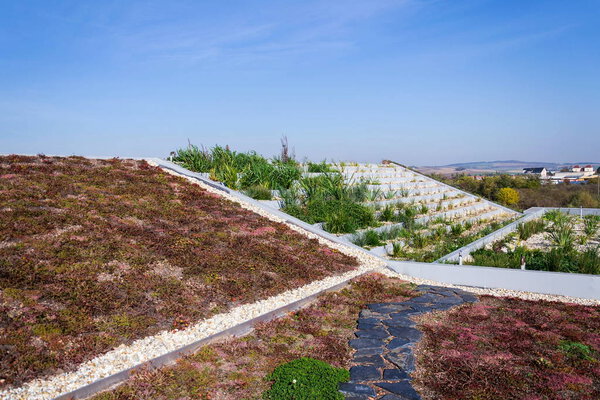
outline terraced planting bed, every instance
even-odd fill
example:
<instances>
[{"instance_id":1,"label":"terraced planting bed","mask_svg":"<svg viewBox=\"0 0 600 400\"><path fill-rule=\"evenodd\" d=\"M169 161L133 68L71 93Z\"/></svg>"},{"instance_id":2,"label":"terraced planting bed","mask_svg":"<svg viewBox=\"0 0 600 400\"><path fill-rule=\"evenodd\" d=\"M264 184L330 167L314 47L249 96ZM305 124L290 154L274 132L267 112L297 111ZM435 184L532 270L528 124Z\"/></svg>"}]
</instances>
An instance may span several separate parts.
<instances>
[{"instance_id":1,"label":"terraced planting bed","mask_svg":"<svg viewBox=\"0 0 600 400\"><path fill-rule=\"evenodd\" d=\"M431 262L508 223L516 217L517 213L473 195L463 192L402 166L389 162L378 164L338 163L298 163L283 154L280 158L268 160L253 153L240 153L219 147L211 149L200 149L192 146L178 151L174 160L189 169L207 174L213 179L221 180L230 188L241 190L255 199L269 200L269 205L279 208L286 213L340 236L353 243L371 250L374 254L394 259Z\"/></svg>"},{"instance_id":2,"label":"terraced planting bed","mask_svg":"<svg viewBox=\"0 0 600 400\"><path fill-rule=\"evenodd\" d=\"M520 224L517 231L508 235L501 240L489 244L484 248L472 252L466 262L477 265L511 268L519 268L524 260L527 269L594 274L600 274L600 216L591 215L582 217L566 214L556 210L547 211L543 218Z\"/></svg>"},{"instance_id":3,"label":"terraced planting bed","mask_svg":"<svg viewBox=\"0 0 600 400\"><path fill-rule=\"evenodd\" d=\"M81 363L116 347L156 333L184 328L196 322L239 306L267 298L329 276L354 270L359 265L357 260L293 230L285 224L274 222L185 180L168 174L142 161L113 159L95 160L78 157L50 157L2 156L0 163L0 391L35 379L72 370Z\"/></svg>"},{"instance_id":4,"label":"terraced planting bed","mask_svg":"<svg viewBox=\"0 0 600 400\"><path fill-rule=\"evenodd\" d=\"M473 222L467 220L462 223L444 219L436 219L424 224L416 224L408 228L401 226L393 226L389 229L379 231L375 230L368 230L351 237L352 242L391 259L406 261L410 260L424 262L433 262L441 257L493 232L512 221L512 220L498 221L494 220L478 219Z\"/></svg>"}]
</instances>

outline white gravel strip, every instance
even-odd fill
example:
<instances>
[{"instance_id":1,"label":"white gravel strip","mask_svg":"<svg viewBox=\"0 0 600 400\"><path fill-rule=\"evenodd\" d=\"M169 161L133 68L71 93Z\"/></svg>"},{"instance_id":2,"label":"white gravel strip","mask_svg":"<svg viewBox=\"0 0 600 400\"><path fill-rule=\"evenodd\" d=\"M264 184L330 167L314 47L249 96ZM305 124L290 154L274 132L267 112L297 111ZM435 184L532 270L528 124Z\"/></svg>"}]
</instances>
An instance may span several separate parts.
<instances>
[{"instance_id":1,"label":"white gravel strip","mask_svg":"<svg viewBox=\"0 0 600 400\"><path fill-rule=\"evenodd\" d=\"M294 225L262 209L196 180L178 174L169 170L164 171L184 178L208 191L240 204L243 208L247 209L276 222L284 223L292 229L321 243L359 260L359 267L352 271L336 276L329 277L257 302L236 307L227 313L219 314L180 331L164 331L156 335L137 340L129 345L122 345L106 353L80 365L76 371L58 375L45 379L39 379L29 382L21 387L0 391L0 399L37 400L47 400L135 366L235 326L269 312L327 289L371 270L384 266L386 262L363 251L336 243Z\"/></svg>"},{"instance_id":2,"label":"white gravel strip","mask_svg":"<svg viewBox=\"0 0 600 400\"><path fill-rule=\"evenodd\" d=\"M578 298L567 296L553 295L505 289L481 288L449 284L410 276L398 273L388 268L381 268L376 271L390 277L394 277L420 285L430 285L457 288L479 295L489 295L499 297L513 297L528 300L541 300L580 304L581 305L600 305L600 300Z\"/></svg>"}]
</instances>

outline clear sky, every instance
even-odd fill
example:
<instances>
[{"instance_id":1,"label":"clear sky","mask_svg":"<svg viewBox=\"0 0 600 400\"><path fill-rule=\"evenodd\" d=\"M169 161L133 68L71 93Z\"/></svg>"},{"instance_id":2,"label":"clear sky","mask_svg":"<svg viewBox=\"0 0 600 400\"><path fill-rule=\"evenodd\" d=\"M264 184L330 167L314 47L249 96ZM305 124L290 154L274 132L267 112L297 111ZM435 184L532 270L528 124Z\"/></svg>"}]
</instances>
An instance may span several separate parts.
<instances>
[{"instance_id":1,"label":"clear sky","mask_svg":"<svg viewBox=\"0 0 600 400\"><path fill-rule=\"evenodd\" d=\"M508 159L544 161L600 161L600 1L449 0L445 1L390 0L152 1L54 1L0 0L0 153L30 153L135 156L162 156L190 142L203 145L227 144L238 150L254 149L266 155L277 154L280 136L287 135L299 158L374 161L389 158L415 165L437 165L455 162Z\"/></svg>"}]
</instances>

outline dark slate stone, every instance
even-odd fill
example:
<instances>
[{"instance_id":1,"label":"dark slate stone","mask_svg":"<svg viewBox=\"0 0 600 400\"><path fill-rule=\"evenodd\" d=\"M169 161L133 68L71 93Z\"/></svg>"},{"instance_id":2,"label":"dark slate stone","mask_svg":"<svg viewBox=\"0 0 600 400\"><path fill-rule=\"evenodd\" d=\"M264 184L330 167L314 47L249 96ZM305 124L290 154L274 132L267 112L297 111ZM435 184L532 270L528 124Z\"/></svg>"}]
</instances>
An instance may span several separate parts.
<instances>
[{"instance_id":1,"label":"dark slate stone","mask_svg":"<svg viewBox=\"0 0 600 400\"><path fill-rule=\"evenodd\" d=\"M349 341L349 345L353 348L358 350L359 349L375 348L379 348L383 347L385 343L381 340L377 339L364 339L361 338L357 339L353 339Z\"/></svg>"},{"instance_id":2,"label":"dark slate stone","mask_svg":"<svg viewBox=\"0 0 600 400\"><path fill-rule=\"evenodd\" d=\"M408 374L404 371L399 369L385 369L383 372L383 379L386 380L403 380L408 379L410 378Z\"/></svg>"},{"instance_id":3,"label":"dark slate stone","mask_svg":"<svg viewBox=\"0 0 600 400\"><path fill-rule=\"evenodd\" d=\"M377 368L373 366L364 366L354 366L350 368L350 380L353 382L360 382L380 380L382 379L381 371Z\"/></svg>"},{"instance_id":4,"label":"dark slate stone","mask_svg":"<svg viewBox=\"0 0 600 400\"><path fill-rule=\"evenodd\" d=\"M452 296L443 297L436 301L437 304L459 304L463 303L463 302L462 298L457 296L451 295Z\"/></svg>"},{"instance_id":5,"label":"dark slate stone","mask_svg":"<svg viewBox=\"0 0 600 400\"><path fill-rule=\"evenodd\" d=\"M400 381L395 383L388 383L386 382L376 383L376 387L377 386L392 393L396 394L407 400L421 400L419 395L408 381Z\"/></svg>"},{"instance_id":6,"label":"dark slate stone","mask_svg":"<svg viewBox=\"0 0 600 400\"><path fill-rule=\"evenodd\" d=\"M436 308L436 304L422 303L411 304L411 309L419 313L426 313L431 311L435 309Z\"/></svg>"},{"instance_id":7,"label":"dark slate stone","mask_svg":"<svg viewBox=\"0 0 600 400\"><path fill-rule=\"evenodd\" d=\"M384 325L388 326L407 327L415 327L416 323L413 321L407 318L397 318L393 319L385 320L382 321Z\"/></svg>"},{"instance_id":8,"label":"dark slate stone","mask_svg":"<svg viewBox=\"0 0 600 400\"><path fill-rule=\"evenodd\" d=\"M345 395L344 398L346 400L368 400L372 398L372 397L365 395Z\"/></svg>"},{"instance_id":9,"label":"dark slate stone","mask_svg":"<svg viewBox=\"0 0 600 400\"><path fill-rule=\"evenodd\" d=\"M420 303L428 303L437 301L440 297L441 296L435 294L429 293L422 295L411 299L411 302Z\"/></svg>"},{"instance_id":10,"label":"dark slate stone","mask_svg":"<svg viewBox=\"0 0 600 400\"><path fill-rule=\"evenodd\" d=\"M409 373L414 371L414 356L411 348L400 348L389 352L383 357L387 360L399 368L404 370Z\"/></svg>"},{"instance_id":11,"label":"dark slate stone","mask_svg":"<svg viewBox=\"0 0 600 400\"><path fill-rule=\"evenodd\" d=\"M399 303L377 303L373 304L369 304L367 307L372 311L381 314L385 314L402 311L408 309L406 305Z\"/></svg>"},{"instance_id":12,"label":"dark slate stone","mask_svg":"<svg viewBox=\"0 0 600 400\"><path fill-rule=\"evenodd\" d=\"M340 383L338 387L339 391L346 395L354 395L361 396L359 395L368 396L375 396L376 394L375 390L367 385L352 383Z\"/></svg>"},{"instance_id":13,"label":"dark slate stone","mask_svg":"<svg viewBox=\"0 0 600 400\"><path fill-rule=\"evenodd\" d=\"M368 318L379 319L384 318L384 316L376 312L375 312L371 310L365 309L360 312L359 317L367 319Z\"/></svg>"},{"instance_id":14,"label":"dark slate stone","mask_svg":"<svg viewBox=\"0 0 600 400\"><path fill-rule=\"evenodd\" d=\"M377 399L379 400L405 400L405 399L395 395L391 394L387 394L379 398ZM348 400L347 397L346 400Z\"/></svg>"},{"instance_id":15,"label":"dark slate stone","mask_svg":"<svg viewBox=\"0 0 600 400\"><path fill-rule=\"evenodd\" d=\"M475 295L471 294L464 294L466 295L461 295L461 297L465 303L466 302L472 303L477 301L478 299Z\"/></svg>"},{"instance_id":16,"label":"dark slate stone","mask_svg":"<svg viewBox=\"0 0 600 400\"><path fill-rule=\"evenodd\" d=\"M378 328L373 328L365 330L359 330L355 332L355 335L360 338L373 339L384 339L389 337L389 335L387 331L382 327Z\"/></svg>"},{"instance_id":17,"label":"dark slate stone","mask_svg":"<svg viewBox=\"0 0 600 400\"><path fill-rule=\"evenodd\" d=\"M360 330L368 330L382 326L380 325L382 324L377 324L363 323L359 322L357 325L357 329Z\"/></svg>"},{"instance_id":18,"label":"dark slate stone","mask_svg":"<svg viewBox=\"0 0 600 400\"><path fill-rule=\"evenodd\" d=\"M356 354L353 359L353 362L363 365L370 365L378 368L382 368L386 365L380 354L376 354L374 355L369 355L361 356L357 357Z\"/></svg>"},{"instance_id":19,"label":"dark slate stone","mask_svg":"<svg viewBox=\"0 0 600 400\"><path fill-rule=\"evenodd\" d=\"M411 308L407 309L400 312L394 313L390 313L389 316L390 318L395 319L402 318L406 318L410 316L410 315L419 314L420 312Z\"/></svg>"},{"instance_id":20,"label":"dark slate stone","mask_svg":"<svg viewBox=\"0 0 600 400\"><path fill-rule=\"evenodd\" d=\"M391 326L387 328L390 335L396 338L403 338L408 339L412 341L417 341L422 337L422 332L417 329L408 327L393 327Z\"/></svg>"},{"instance_id":21,"label":"dark slate stone","mask_svg":"<svg viewBox=\"0 0 600 400\"><path fill-rule=\"evenodd\" d=\"M411 343L411 340L404 338L393 338L386 346L387 348L391 350L401 347L409 343Z\"/></svg>"},{"instance_id":22,"label":"dark slate stone","mask_svg":"<svg viewBox=\"0 0 600 400\"><path fill-rule=\"evenodd\" d=\"M375 355L381 355L383 352L384 348L383 346L381 347L369 348L365 348L357 350L354 354L355 358L359 357Z\"/></svg>"},{"instance_id":23,"label":"dark slate stone","mask_svg":"<svg viewBox=\"0 0 600 400\"><path fill-rule=\"evenodd\" d=\"M381 319L379 318L375 318L372 317L368 318L359 318L357 322L359 323L357 324L379 324L381 323Z\"/></svg>"}]
</instances>

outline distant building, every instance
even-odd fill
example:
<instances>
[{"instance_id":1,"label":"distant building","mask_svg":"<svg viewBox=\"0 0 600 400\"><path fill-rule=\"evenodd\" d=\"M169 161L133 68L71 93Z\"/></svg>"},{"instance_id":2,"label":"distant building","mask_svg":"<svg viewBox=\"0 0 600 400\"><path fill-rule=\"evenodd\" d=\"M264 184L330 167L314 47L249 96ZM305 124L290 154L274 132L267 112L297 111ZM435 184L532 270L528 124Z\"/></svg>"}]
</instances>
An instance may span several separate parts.
<instances>
[{"instance_id":1,"label":"distant building","mask_svg":"<svg viewBox=\"0 0 600 400\"><path fill-rule=\"evenodd\" d=\"M574 183L580 183L587 182L591 178L597 176L596 173L591 165L587 165L583 167L575 165L565 171L550 173L548 179L553 183L559 183L563 182ZM599 169L598 169L600 174L600 167Z\"/></svg>"},{"instance_id":2,"label":"distant building","mask_svg":"<svg viewBox=\"0 0 600 400\"><path fill-rule=\"evenodd\" d=\"M545 178L547 176L548 172L545 167L537 167L535 168L524 168L523 170L523 174L534 174L540 176L541 178Z\"/></svg>"}]
</instances>

